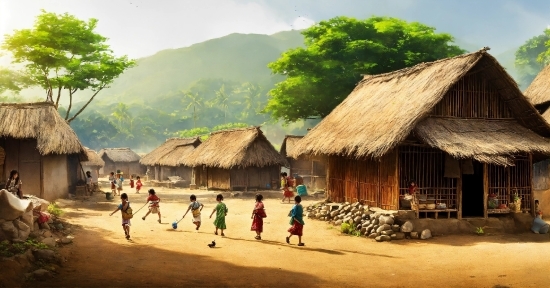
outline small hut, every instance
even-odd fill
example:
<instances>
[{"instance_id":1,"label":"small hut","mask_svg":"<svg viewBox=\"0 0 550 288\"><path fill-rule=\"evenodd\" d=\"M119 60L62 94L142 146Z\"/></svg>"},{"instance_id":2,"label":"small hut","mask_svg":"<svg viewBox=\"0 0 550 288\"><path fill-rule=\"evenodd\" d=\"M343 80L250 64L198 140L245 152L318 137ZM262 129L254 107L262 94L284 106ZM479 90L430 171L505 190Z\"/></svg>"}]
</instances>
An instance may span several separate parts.
<instances>
[{"instance_id":1,"label":"small hut","mask_svg":"<svg viewBox=\"0 0 550 288\"><path fill-rule=\"evenodd\" d=\"M550 123L550 96L550 64L541 71L530 85L525 91L524 94L535 107L547 122ZM541 207L544 215L550 214L550 159L545 159L534 164L533 169L533 183L534 197L540 201Z\"/></svg>"},{"instance_id":2,"label":"small hut","mask_svg":"<svg viewBox=\"0 0 550 288\"><path fill-rule=\"evenodd\" d=\"M324 190L326 187L326 156L320 155L316 156L302 155L295 159L288 156L287 151L292 149L303 136L286 135L281 146L280 153L285 158L289 164L290 175L299 174L303 179L305 184L309 190Z\"/></svg>"},{"instance_id":3,"label":"small hut","mask_svg":"<svg viewBox=\"0 0 550 288\"><path fill-rule=\"evenodd\" d=\"M209 189L229 190L270 189L277 189L279 185L279 175L280 167L288 165L284 157L279 154L265 136L259 127L246 128L220 131L211 133L209 138L192 152L187 159L183 160L183 164L194 168L194 177L192 181L193 185L205 186Z\"/></svg>"},{"instance_id":4,"label":"small hut","mask_svg":"<svg viewBox=\"0 0 550 288\"><path fill-rule=\"evenodd\" d=\"M200 138L196 137L194 138L171 138L166 140L166 142L144 156L140 161L141 164L146 166L152 174L152 180L162 181L167 179L171 176L178 176L190 183L192 172L192 168L182 164L184 159L187 158L194 149L201 144Z\"/></svg>"},{"instance_id":5,"label":"small hut","mask_svg":"<svg viewBox=\"0 0 550 288\"><path fill-rule=\"evenodd\" d=\"M83 180L86 176L85 175L86 170L91 172L94 179L97 180L100 176L100 169L104 167L105 163L102 159L95 151L91 149L86 147L87 156L88 160L83 162L81 162L82 169L81 174L82 172L82 176Z\"/></svg>"},{"instance_id":6,"label":"small hut","mask_svg":"<svg viewBox=\"0 0 550 288\"><path fill-rule=\"evenodd\" d=\"M136 153L129 148L105 148L99 151L99 155L105 163L104 170L105 175L111 172L115 172L119 170L127 177L134 174L139 175L144 174L146 170L145 166L140 164L141 157Z\"/></svg>"},{"instance_id":7,"label":"small hut","mask_svg":"<svg viewBox=\"0 0 550 288\"><path fill-rule=\"evenodd\" d=\"M0 116L3 120L0 124L0 170L0 182L5 184L11 170L18 170L23 184L23 193L37 196L50 201L62 197L66 197L69 192L74 193L81 174L80 162L88 160L86 151L80 142L77 136L65 120L60 117L53 103L0 103Z\"/></svg>"},{"instance_id":8,"label":"small hut","mask_svg":"<svg viewBox=\"0 0 550 288\"><path fill-rule=\"evenodd\" d=\"M531 178L533 160L550 153L550 127L522 93L514 81L497 61L483 49L477 52L419 65L389 73L364 77L349 96L290 150L288 155L295 157L303 155L328 155L328 197L334 201L362 201L368 205L388 209L399 209L411 181L416 182L418 197L424 204L415 208L419 217L487 217L492 214L509 213L509 204L514 203L516 194L520 199L522 212L533 212L534 203Z\"/></svg>"}]
</instances>

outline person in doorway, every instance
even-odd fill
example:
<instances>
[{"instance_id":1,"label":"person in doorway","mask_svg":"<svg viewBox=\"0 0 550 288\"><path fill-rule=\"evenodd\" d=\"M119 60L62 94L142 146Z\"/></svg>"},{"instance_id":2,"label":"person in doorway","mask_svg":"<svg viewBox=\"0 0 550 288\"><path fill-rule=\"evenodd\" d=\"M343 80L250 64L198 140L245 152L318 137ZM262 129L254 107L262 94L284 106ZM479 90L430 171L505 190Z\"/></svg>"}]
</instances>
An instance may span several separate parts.
<instances>
[{"instance_id":1,"label":"person in doorway","mask_svg":"<svg viewBox=\"0 0 550 288\"><path fill-rule=\"evenodd\" d=\"M216 218L214 222L215 228L216 226L215 235L218 235L218 229L222 230L221 231L221 236L226 236L224 235L224 231L226 228L225 217L227 216L228 210L226 205L222 202L223 200L223 196L222 194L218 194L216 198L216 200L218 203L214 210L212 212L210 216L211 219L214 213L216 213Z\"/></svg>"},{"instance_id":2,"label":"person in doorway","mask_svg":"<svg viewBox=\"0 0 550 288\"><path fill-rule=\"evenodd\" d=\"M139 194L141 189L143 185L141 181L140 176L137 176L136 179L136 185L135 183L136 189L136 193Z\"/></svg>"},{"instance_id":3,"label":"person in doorway","mask_svg":"<svg viewBox=\"0 0 550 288\"><path fill-rule=\"evenodd\" d=\"M196 230L200 230L199 229L201 225L201 212L204 206L204 205L198 202L195 195L191 195L190 198L191 203L190 203L188 208L184 215L183 215L182 219L183 219L191 209L193 217L193 222L196 226Z\"/></svg>"},{"instance_id":4,"label":"person in doorway","mask_svg":"<svg viewBox=\"0 0 550 288\"><path fill-rule=\"evenodd\" d=\"M120 210L121 211L122 219L122 225L125 235L126 239L130 239L130 229L131 223L130 218L126 217L125 214L129 207L130 209L130 203L128 199L128 197L126 193L122 193L121 196L121 204L119 204L116 210L112 212L109 216L111 216L115 213Z\"/></svg>"},{"instance_id":5,"label":"person in doorway","mask_svg":"<svg viewBox=\"0 0 550 288\"><path fill-rule=\"evenodd\" d=\"M149 195L146 201L146 203L150 203L149 210L143 218L142 216L142 220L145 220L148 215L151 214L158 214L158 223L161 223L161 216L160 209L159 205L160 199L156 194L155 190L153 189L149 189L149 192L148 190Z\"/></svg>"},{"instance_id":6,"label":"person in doorway","mask_svg":"<svg viewBox=\"0 0 550 288\"><path fill-rule=\"evenodd\" d=\"M114 172L111 172L109 177L109 181L111 186L111 192L114 196L118 195L116 193L116 178Z\"/></svg>"},{"instance_id":7,"label":"person in doorway","mask_svg":"<svg viewBox=\"0 0 550 288\"><path fill-rule=\"evenodd\" d=\"M303 228L304 223L303 218L303 208L301 204L301 197L296 195L295 200L295 204L292 209L290 213L290 225L293 225L287 231L291 234L286 237L286 243L290 245L290 239L293 235L297 235L299 240L298 246L304 246L304 243L302 242Z\"/></svg>"},{"instance_id":8,"label":"person in doorway","mask_svg":"<svg viewBox=\"0 0 550 288\"><path fill-rule=\"evenodd\" d=\"M254 208L252 212L251 220L252 219L253 219L252 223L251 230L256 232L256 236L255 239L257 240L261 240L261 234L263 231L263 218L266 218L266 214L264 205L262 201L264 197L260 194L256 194L256 200Z\"/></svg>"},{"instance_id":9,"label":"person in doorway","mask_svg":"<svg viewBox=\"0 0 550 288\"><path fill-rule=\"evenodd\" d=\"M284 173L281 173L281 183L283 184L284 181L283 192L283 197L282 201L284 204L285 199L288 199L288 203L290 203L291 199L294 195L291 189L292 186L290 178L288 177L286 172L282 172Z\"/></svg>"},{"instance_id":10,"label":"person in doorway","mask_svg":"<svg viewBox=\"0 0 550 288\"><path fill-rule=\"evenodd\" d=\"M18 171L16 170L12 170L9 177L8 181L7 181L5 189L20 199L23 199L22 188L22 183L19 177Z\"/></svg>"},{"instance_id":11,"label":"person in doorway","mask_svg":"<svg viewBox=\"0 0 550 288\"><path fill-rule=\"evenodd\" d=\"M86 174L86 184L88 191L90 194L93 193L93 187L92 180L92 176L90 171L87 171Z\"/></svg>"},{"instance_id":12,"label":"person in doorway","mask_svg":"<svg viewBox=\"0 0 550 288\"><path fill-rule=\"evenodd\" d=\"M415 195L417 192L418 188L415 181L413 180L412 179L409 183L408 191L409 195Z\"/></svg>"}]
</instances>

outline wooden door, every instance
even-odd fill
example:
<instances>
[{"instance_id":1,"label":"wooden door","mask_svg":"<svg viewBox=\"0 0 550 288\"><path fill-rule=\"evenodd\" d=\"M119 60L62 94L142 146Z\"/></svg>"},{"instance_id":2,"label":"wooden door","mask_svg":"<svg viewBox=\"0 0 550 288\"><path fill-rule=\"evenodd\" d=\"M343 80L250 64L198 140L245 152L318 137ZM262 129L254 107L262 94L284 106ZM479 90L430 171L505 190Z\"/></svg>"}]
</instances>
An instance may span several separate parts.
<instances>
[{"instance_id":1,"label":"wooden door","mask_svg":"<svg viewBox=\"0 0 550 288\"><path fill-rule=\"evenodd\" d=\"M23 193L34 195L39 197L43 197L41 181L41 156L39 152L36 148L36 140L20 140L19 143L19 161L18 166L19 173L22 183Z\"/></svg>"}]
</instances>

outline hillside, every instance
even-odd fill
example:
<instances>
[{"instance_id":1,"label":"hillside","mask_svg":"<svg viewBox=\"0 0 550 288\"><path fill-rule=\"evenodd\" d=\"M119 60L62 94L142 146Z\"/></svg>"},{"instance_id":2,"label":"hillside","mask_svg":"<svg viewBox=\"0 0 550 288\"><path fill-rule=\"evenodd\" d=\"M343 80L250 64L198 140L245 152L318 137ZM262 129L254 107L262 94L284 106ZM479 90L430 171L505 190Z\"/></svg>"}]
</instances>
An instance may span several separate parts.
<instances>
[{"instance_id":1,"label":"hillside","mask_svg":"<svg viewBox=\"0 0 550 288\"><path fill-rule=\"evenodd\" d=\"M145 101L168 93L190 88L193 83L201 79L223 79L228 81L257 83L263 86L270 86L277 81L267 67L268 63L277 59L285 50L303 45L303 38L299 31L286 31L271 35L245 34L234 34L196 44L189 47L161 51L150 57L139 59L136 67L129 70L113 83L112 87L98 95L99 99L111 99L116 98L118 102L125 102L129 103L141 100Z\"/></svg>"}]
</instances>

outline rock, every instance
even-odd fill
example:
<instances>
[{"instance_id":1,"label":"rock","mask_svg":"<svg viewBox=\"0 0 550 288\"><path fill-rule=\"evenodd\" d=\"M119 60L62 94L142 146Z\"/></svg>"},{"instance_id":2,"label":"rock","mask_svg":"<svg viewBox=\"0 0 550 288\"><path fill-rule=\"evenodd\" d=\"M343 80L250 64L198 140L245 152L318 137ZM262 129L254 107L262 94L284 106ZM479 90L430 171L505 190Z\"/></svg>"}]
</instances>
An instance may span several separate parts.
<instances>
[{"instance_id":1,"label":"rock","mask_svg":"<svg viewBox=\"0 0 550 288\"><path fill-rule=\"evenodd\" d=\"M21 217L21 221L24 223L32 230L34 226L34 219L32 211L28 212L25 212Z\"/></svg>"},{"instance_id":2,"label":"rock","mask_svg":"<svg viewBox=\"0 0 550 288\"><path fill-rule=\"evenodd\" d=\"M410 232L410 237L413 239L418 239L418 232Z\"/></svg>"},{"instance_id":3,"label":"rock","mask_svg":"<svg viewBox=\"0 0 550 288\"><path fill-rule=\"evenodd\" d=\"M373 221L375 222L371 222L375 225L379 225L379 219L377 218L376 217Z\"/></svg>"},{"instance_id":4,"label":"rock","mask_svg":"<svg viewBox=\"0 0 550 288\"><path fill-rule=\"evenodd\" d=\"M37 269L39 270L35 270L32 274L33 277L38 280L44 280L51 277L51 272L45 269Z\"/></svg>"},{"instance_id":5,"label":"rock","mask_svg":"<svg viewBox=\"0 0 550 288\"><path fill-rule=\"evenodd\" d=\"M384 230L386 231L382 231L381 234L381 235L385 235L390 236L395 233L392 231L394 230Z\"/></svg>"},{"instance_id":6,"label":"rock","mask_svg":"<svg viewBox=\"0 0 550 288\"><path fill-rule=\"evenodd\" d=\"M18 229L18 240L23 241L27 240L28 237L31 231L31 228L22 221L18 220L14 220L13 223L14 223L14 227Z\"/></svg>"},{"instance_id":7,"label":"rock","mask_svg":"<svg viewBox=\"0 0 550 288\"><path fill-rule=\"evenodd\" d=\"M48 230L40 230L42 231L41 235L46 238L51 237L52 237L52 233Z\"/></svg>"},{"instance_id":8,"label":"rock","mask_svg":"<svg viewBox=\"0 0 550 288\"><path fill-rule=\"evenodd\" d=\"M378 242L389 241L391 241L391 237L386 235L382 235L377 237L374 239Z\"/></svg>"},{"instance_id":9,"label":"rock","mask_svg":"<svg viewBox=\"0 0 550 288\"><path fill-rule=\"evenodd\" d=\"M53 224L54 222L53 217L50 217L46 223L49 224Z\"/></svg>"},{"instance_id":10,"label":"rock","mask_svg":"<svg viewBox=\"0 0 550 288\"><path fill-rule=\"evenodd\" d=\"M51 229L48 223L42 223L40 224L39 225L41 229L49 230Z\"/></svg>"},{"instance_id":11,"label":"rock","mask_svg":"<svg viewBox=\"0 0 550 288\"><path fill-rule=\"evenodd\" d=\"M387 224L382 224L384 225L380 225L376 230L376 232L381 232L387 230L391 230L391 226Z\"/></svg>"},{"instance_id":12,"label":"rock","mask_svg":"<svg viewBox=\"0 0 550 288\"><path fill-rule=\"evenodd\" d=\"M33 225L33 231L39 231L40 229L39 224L36 222L34 222Z\"/></svg>"},{"instance_id":13,"label":"rock","mask_svg":"<svg viewBox=\"0 0 550 288\"><path fill-rule=\"evenodd\" d=\"M334 223L334 225L340 226L343 222L342 220L336 220Z\"/></svg>"},{"instance_id":14,"label":"rock","mask_svg":"<svg viewBox=\"0 0 550 288\"><path fill-rule=\"evenodd\" d=\"M365 235L367 232L367 227L361 227L361 230L360 231L362 235Z\"/></svg>"},{"instance_id":15,"label":"rock","mask_svg":"<svg viewBox=\"0 0 550 288\"><path fill-rule=\"evenodd\" d=\"M72 243L72 239L71 239L67 237L63 238L61 240L62 245L63 244L68 244Z\"/></svg>"},{"instance_id":16,"label":"rock","mask_svg":"<svg viewBox=\"0 0 550 288\"><path fill-rule=\"evenodd\" d=\"M328 211L324 210L323 210L319 213L323 216L324 216L328 215Z\"/></svg>"},{"instance_id":17,"label":"rock","mask_svg":"<svg viewBox=\"0 0 550 288\"><path fill-rule=\"evenodd\" d=\"M360 223L361 219L361 218L362 217L358 216L353 219L356 224Z\"/></svg>"},{"instance_id":18,"label":"rock","mask_svg":"<svg viewBox=\"0 0 550 288\"><path fill-rule=\"evenodd\" d=\"M401 240L405 238L405 233L401 232L396 232L396 233L392 235L392 240Z\"/></svg>"},{"instance_id":19,"label":"rock","mask_svg":"<svg viewBox=\"0 0 550 288\"><path fill-rule=\"evenodd\" d=\"M331 217L336 217L338 215L338 211L332 211L330 214Z\"/></svg>"},{"instance_id":20,"label":"rock","mask_svg":"<svg viewBox=\"0 0 550 288\"><path fill-rule=\"evenodd\" d=\"M59 257L57 256L53 250L45 249L39 249L32 252L34 256L37 260L42 260L46 262L57 262L59 261Z\"/></svg>"},{"instance_id":21,"label":"rock","mask_svg":"<svg viewBox=\"0 0 550 288\"><path fill-rule=\"evenodd\" d=\"M315 218L319 218L323 215L321 213L317 213L316 215L315 213Z\"/></svg>"},{"instance_id":22,"label":"rock","mask_svg":"<svg viewBox=\"0 0 550 288\"><path fill-rule=\"evenodd\" d=\"M54 238L50 237L43 239L42 242L43 243L47 245L48 247L53 248L56 246L56 242Z\"/></svg>"},{"instance_id":23,"label":"rock","mask_svg":"<svg viewBox=\"0 0 550 288\"><path fill-rule=\"evenodd\" d=\"M378 236L377 233L372 233L368 235L368 238L373 239L374 239Z\"/></svg>"},{"instance_id":24,"label":"rock","mask_svg":"<svg viewBox=\"0 0 550 288\"><path fill-rule=\"evenodd\" d=\"M411 221L406 221L401 227L401 232L412 232L414 228L414 226Z\"/></svg>"},{"instance_id":25,"label":"rock","mask_svg":"<svg viewBox=\"0 0 550 288\"><path fill-rule=\"evenodd\" d=\"M380 225L385 224L392 225L394 224L394 220L393 217L389 216L381 216L380 215L379 220Z\"/></svg>"},{"instance_id":26,"label":"rock","mask_svg":"<svg viewBox=\"0 0 550 288\"><path fill-rule=\"evenodd\" d=\"M19 235L19 233L12 221L8 221L1 224L0 227L3 233L7 239L5 240L13 241L14 239L18 239Z\"/></svg>"},{"instance_id":27,"label":"rock","mask_svg":"<svg viewBox=\"0 0 550 288\"><path fill-rule=\"evenodd\" d=\"M428 229L426 229L422 231L421 234L420 238L424 240L428 239L432 237L431 231Z\"/></svg>"},{"instance_id":28,"label":"rock","mask_svg":"<svg viewBox=\"0 0 550 288\"><path fill-rule=\"evenodd\" d=\"M309 212L305 215L309 218L315 218L315 213L311 212Z\"/></svg>"},{"instance_id":29,"label":"rock","mask_svg":"<svg viewBox=\"0 0 550 288\"><path fill-rule=\"evenodd\" d=\"M394 232L399 232L400 228L400 226L398 225L394 225L393 224L392 229Z\"/></svg>"}]
</instances>

